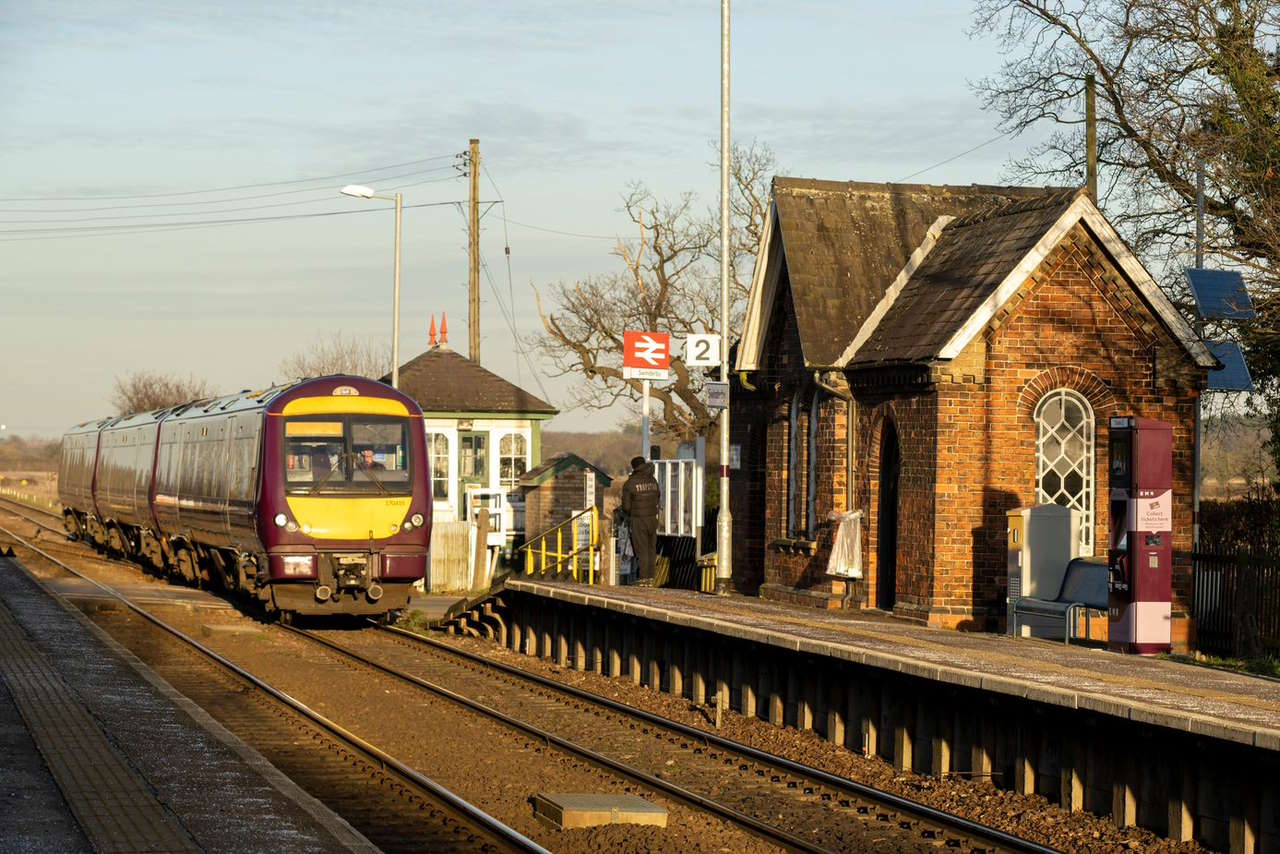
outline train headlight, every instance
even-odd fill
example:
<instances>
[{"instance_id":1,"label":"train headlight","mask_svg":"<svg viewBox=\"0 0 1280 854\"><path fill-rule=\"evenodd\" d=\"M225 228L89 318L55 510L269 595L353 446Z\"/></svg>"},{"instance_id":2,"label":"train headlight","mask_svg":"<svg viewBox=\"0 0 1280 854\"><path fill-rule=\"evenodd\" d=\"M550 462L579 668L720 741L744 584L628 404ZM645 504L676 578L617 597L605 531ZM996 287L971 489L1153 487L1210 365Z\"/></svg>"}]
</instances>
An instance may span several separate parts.
<instances>
[{"instance_id":1,"label":"train headlight","mask_svg":"<svg viewBox=\"0 0 1280 854\"><path fill-rule=\"evenodd\" d=\"M308 524L303 524L302 529L303 533L309 535L312 531L312 527Z\"/></svg>"},{"instance_id":2,"label":"train headlight","mask_svg":"<svg viewBox=\"0 0 1280 854\"><path fill-rule=\"evenodd\" d=\"M410 521L414 527L421 527L424 523L424 516L420 513L416 513L411 516Z\"/></svg>"},{"instance_id":3,"label":"train headlight","mask_svg":"<svg viewBox=\"0 0 1280 854\"><path fill-rule=\"evenodd\" d=\"M278 513L274 518L274 523L279 527L285 527L289 520L286 514L282 513Z\"/></svg>"},{"instance_id":4,"label":"train headlight","mask_svg":"<svg viewBox=\"0 0 1280 854\"><path fill-rule=\"evenodd\" d=\"M286 526L286 530L292 533L298 531L299 527L296 522L290 520Z\"/></svg>"},{"instance_id":5,"label":"train headlight","mask_svg":"<svg viewBox=\"0 0 1280 854\"><path fill-rule=\"evenodd\" d=\"M313 574L314 570L314 558L309 555L286 555L282 557L282 565L284 576L309 576Z\"/></svg>"}]
</instances>

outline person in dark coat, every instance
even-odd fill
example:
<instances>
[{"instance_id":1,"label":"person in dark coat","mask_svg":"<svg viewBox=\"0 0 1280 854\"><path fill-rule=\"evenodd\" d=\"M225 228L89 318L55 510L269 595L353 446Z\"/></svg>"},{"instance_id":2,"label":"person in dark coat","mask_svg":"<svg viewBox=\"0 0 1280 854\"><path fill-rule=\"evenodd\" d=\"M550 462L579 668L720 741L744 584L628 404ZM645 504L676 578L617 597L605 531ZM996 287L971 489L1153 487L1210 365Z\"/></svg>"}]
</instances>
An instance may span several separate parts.
<instances>
[{"instance_id":1,"label":"person in dark coat","mask_svg":"<svg viewBox=\"0 0 1280 854\"><path fill-rule=\"evenodd\" d=\"M630 522L630 538L637 561L639 580L653 580L656 554L657 526L660 495L659 486L654 476L654 465L639 455L631 460L632 472L623 486L621 505L623 511L628 515Z\"/></svg>"}]
</instances>

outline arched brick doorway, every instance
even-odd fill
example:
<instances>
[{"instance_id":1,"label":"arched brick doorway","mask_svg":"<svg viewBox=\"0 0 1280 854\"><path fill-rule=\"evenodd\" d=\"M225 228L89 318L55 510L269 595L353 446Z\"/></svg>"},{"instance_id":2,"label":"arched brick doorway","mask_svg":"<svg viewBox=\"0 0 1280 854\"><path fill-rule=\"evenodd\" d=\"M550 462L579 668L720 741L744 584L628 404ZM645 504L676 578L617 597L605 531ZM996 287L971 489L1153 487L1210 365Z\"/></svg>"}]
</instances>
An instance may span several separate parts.
<instances>
[{"instance_id":1,"label":"arched brick doorway","mask_svg":"<svg viewBox=\"0 0 1280 854\"><path fill-rule=\"evenodd\" d=\"M879 481L877 519L877 548L876 607L886 611L892 611L896 600L896 565L898 534L899 478L901 465L900 447L896 428L892 418L885 418L881 433L879 464Z\"/></svg>"}]
</instances>

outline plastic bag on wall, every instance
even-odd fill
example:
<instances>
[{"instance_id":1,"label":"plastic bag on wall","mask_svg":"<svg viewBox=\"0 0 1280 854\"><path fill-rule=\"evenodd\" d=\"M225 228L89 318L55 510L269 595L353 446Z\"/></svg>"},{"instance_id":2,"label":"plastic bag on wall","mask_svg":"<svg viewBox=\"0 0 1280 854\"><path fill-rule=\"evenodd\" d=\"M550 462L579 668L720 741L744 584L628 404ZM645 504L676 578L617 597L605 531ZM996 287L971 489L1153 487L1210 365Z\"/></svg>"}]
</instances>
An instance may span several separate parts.
<instances>
[{"instance_id":1,"label":"plastic bag on wall","mask_svg":"<svg viewBox=\"0 0 1280 854\"><path fill-rule=\"evenodd\" d=\"M861 523L863 512L858 510L833 517L837 524L835 537L828 561L827 573L830 575L856 579L862 578L861 554Z\"/></svg>"}]
</instances>

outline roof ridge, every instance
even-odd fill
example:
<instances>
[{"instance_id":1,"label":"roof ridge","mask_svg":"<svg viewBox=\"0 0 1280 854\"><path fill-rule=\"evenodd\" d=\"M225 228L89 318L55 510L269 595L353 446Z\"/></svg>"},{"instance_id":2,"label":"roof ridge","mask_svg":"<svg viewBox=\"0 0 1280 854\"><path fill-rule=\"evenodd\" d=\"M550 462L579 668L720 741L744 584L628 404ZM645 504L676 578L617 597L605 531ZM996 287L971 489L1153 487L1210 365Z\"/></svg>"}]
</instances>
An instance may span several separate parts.
<instances>
[{"instance_id":1,"label":"roof ridge","mask_svg":"<svg viewBox=\"0 0 1280 854\"><path fill-rule=\"evenodd\" d=\"M966 184L937 184L864 181L851 180L845 181L776 175L772 179L775 188L785 191L848 192L862 190L939 190L1001 193L1041 197L1066 191L1075 193L1077 188L1028 185Z\"/></svg>"},{"instance_id":2,"label":"roof ridge","mask_svg":"<svg viewBox=\"0 0 1280 854\"><path fill-rule=\"evenodd\" d=\"M1000 217L1047 209L1059 206L1067 206L1082 194L1087 194L1087 188L1059 188L1038 197L1006 202L983 211L954 219L947 227L949 231L986 222Z\"/></svg>"},{"instance_id":3,"label":"roof ridge","mask_svg":"<svg viewBox=\"0 0 1280 854\"><path fill-rule=\"evenodd\" d=\"M510 398L510 405L516 407L501 411L559 413L558 408L491 369L450 348L439 346L425 350L399 366L401 386L412 386L423 371L433 371L441 375L435 381L442 386L456 386L458 382L471 383L470 392L484 396L483 388L500 389L502 394ZM381 379L385 382L389 381L389 374ZM441 377L448 377L449 382L442 382ZM423 406L424 410L431 408L429 403Z\"/></svg>"}]
</instances>

